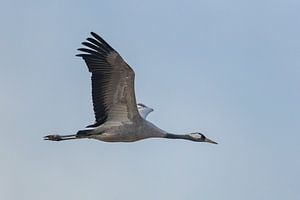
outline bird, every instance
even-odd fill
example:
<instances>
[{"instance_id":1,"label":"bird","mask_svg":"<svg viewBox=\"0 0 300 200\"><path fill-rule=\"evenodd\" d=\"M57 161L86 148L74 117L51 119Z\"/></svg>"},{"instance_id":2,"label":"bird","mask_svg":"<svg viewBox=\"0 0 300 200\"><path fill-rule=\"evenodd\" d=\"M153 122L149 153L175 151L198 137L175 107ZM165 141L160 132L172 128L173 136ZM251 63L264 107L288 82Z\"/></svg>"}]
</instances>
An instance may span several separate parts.
<instances>
[{"instance_id":1,"label":"bird","mask_svg":"<svg viewBox=\"0 0 300 200\"><path fill-rule=\"evenodd\" d=\"M115 49L110 46L104 39L92 31L91 36L81 43L83 47L79 48L80 53L76 55L84 60L91 75L92 95L93 108L95 117L95 123L87 126L84 129L78 130L76 134L66 135L53 134L44 136L44 140L59 141L79 139L94 139L106 142L133 142L149 138L182 139L197 142L203 142L215 144L218 143L208 138L203 134L199 132L194 132L182 134L174 134L161 129L146 119L147 115L154 110L147 107L143 104L137 104L136 101L134 85L135 72L126 62Z\"/></svg>"}]
</instances>

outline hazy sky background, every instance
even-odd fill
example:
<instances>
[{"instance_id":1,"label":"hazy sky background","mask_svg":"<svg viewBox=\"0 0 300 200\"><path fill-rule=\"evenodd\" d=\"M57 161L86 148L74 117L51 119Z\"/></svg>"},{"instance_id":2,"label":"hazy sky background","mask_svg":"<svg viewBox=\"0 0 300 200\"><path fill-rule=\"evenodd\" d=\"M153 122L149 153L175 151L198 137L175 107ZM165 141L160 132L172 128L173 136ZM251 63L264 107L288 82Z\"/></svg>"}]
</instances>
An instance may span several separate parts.
<instances>
[{"instance_id":1,"label":"hazy sky background","mask_svg":"<svg viewBox=\"0 0 300 200\"><path fill-rule=\"evenodd\" d=\"M51 200L55 199L90 200L96 199L117 200L167 200L200 200L251 200L255 199L300 200L300 105L300 0L262 0L150 1L129 0L125 1L23 1L1 0L0 13L0 92L0 122L1 126L0 155L0 200ZM82 59L74 56L91 30L103 36L136 71L136 94L138 101L156 109L149 116L149 120L165 130L176 133L200 131L212 139L218 141L218 145L159 139L151 139L129 144L100 142L95 140L84 140L60 142L50 142L41 140L44 135L52 133L68 134L73 133L94 121L90 93L90 76Z\"/></svg>"}]
</instances>

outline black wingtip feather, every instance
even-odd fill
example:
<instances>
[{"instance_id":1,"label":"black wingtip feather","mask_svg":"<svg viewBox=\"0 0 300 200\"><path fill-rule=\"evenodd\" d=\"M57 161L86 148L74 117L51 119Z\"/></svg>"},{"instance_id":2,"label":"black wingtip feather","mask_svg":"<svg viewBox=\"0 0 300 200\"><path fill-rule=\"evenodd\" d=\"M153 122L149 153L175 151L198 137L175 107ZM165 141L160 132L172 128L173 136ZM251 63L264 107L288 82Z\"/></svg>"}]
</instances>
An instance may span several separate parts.
<instances>
[{"instance_id":1,"label":"black wingtip feather","mask_svg":"<svg viewBox=\"0 0 300 200\"><path fill-rule=\"evenodd\" d=\"M93 32L91 32L91 35L99 41L106 47L110 50L113 51L114 50L102 37L97 34Z\"/></svg>"},{"instance_id":2,"label":"black wingtip feather","mask_svg":"<svg viewBox=\"0 0 300 200\"><path fill-rule=\"evenodd\" d=\"M86 41L81 42L82 45L89 48L78 48L77 50L82 52L78 54L75 56L81 57L84 59L94 59L95 57L96 56L103 59L108 55L110 51L114 51L114 49L107 43L97 34L93 32L91 32L91 35L95 38L89 37L86 40Z\"/></svg>"},{"instance_id":3,"label":"black wingtip feather","mask_svg":"<svg viewBox=\"0 0 300 200\"><path fill-rule=\"evenodd\" d=\"M103 44L102 44L98 41L96 39L92 38L88 37L90 38L85 39L95 45L101 47L99 46L103 46Z\"/></svg>"},{"instance_id":4,"label":"black wingtip feather","mask_svg":"<svg viewBox=\"0 0 300 200\"><path fill-rule=\"evenodd\" d=\"M94 44L87 42L82 42L83 45L92 49L98 52L100 52L106 54L110 51L106 49L108 48L106 47L102 44L98 43L100 44L98 46Z\"/></svg>"},{"instance_id":5,"label":"black wingtip feather","mask_svg":"<svg viewBox=\"0 0 300 200\"><path fill-rule=\"evenodd\" d=\"M99 35L94 32L90 32L91 35L96 38L101 38L102 39Z\"/></svg>"},{"instance_id":6,"label":"black wingtip feather","mask_svg":"<svg viewBox=\"0 0 300 200\"><path fill-rule=\"evenodd\" d=\"M76 50L80 51L84 53L88 53L85 55L92 55L97 53L92 50L84 48L80 48Z\"/></svg>"},{"instance_id":7,"label":"black wingtip feather","mask_svg":"<svg viewBox=\"0 0 300 200\"><path fill-rule=\"evenodd\" d=\"M91 55L89 54L77 54L74 56L83 57L87 57Z\"/></svg>"}]
</instances>

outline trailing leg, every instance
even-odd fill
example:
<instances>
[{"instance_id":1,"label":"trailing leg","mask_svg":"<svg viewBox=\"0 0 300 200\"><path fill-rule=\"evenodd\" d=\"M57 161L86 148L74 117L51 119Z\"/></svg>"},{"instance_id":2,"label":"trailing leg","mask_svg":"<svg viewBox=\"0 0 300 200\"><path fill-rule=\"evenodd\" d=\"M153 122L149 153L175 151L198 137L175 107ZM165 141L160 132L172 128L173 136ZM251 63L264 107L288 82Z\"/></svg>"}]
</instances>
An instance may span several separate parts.
<instances>
[{"instance_id":1,"label":"trailing leg","mask_svg":"<svg viewBox=\"0 0 300 200\"><path fill-rule=\"evenodd\" d=\"M43 140L58 141L68 140L79 139L87 138L91 135L90 132L94 129L89 129L85 130L80 130L76 133L78 134L66 135L58 135L56 134L44 136Z\"/></svg>"},{"instance_id":2,"label":"trailing leg","mask_svg":"<svg viewBox=\"0 0 300 200\"><path fill-rule=\"evenodd\" d=\"M43 137L44 140L59 141L66 140L79 139L75 136L77 135L75 134L71 135L48 135Z\"/></svg>"}]
</instances>

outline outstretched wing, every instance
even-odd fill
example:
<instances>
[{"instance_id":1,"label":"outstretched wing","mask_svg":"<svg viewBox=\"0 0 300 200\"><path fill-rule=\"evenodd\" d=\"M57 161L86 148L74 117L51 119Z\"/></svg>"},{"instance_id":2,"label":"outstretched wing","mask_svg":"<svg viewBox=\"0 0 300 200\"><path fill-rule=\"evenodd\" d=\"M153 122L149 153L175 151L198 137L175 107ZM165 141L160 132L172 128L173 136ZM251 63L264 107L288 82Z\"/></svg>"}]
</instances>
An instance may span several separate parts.
<instances>
[{"instance_id":1,"label":"outstretched wing","mask_svg":"<svg viewBox=\"0 0 300 200\"><path fill-rule=\"evenodd\" d=\"M93 105L96 122L93 126L97 126L109 120L114 121L126 122L135 120L137 116L140 117L136 106L136 101L134 89L134 72L131 68L114 49L99 36L95 33L91 32L92 38L87 38L86 42L81 43L86 47L77 49L84 53L75 55L83 58L89 70L92 74L92 93Z\"/></svg>"}]
</instances>

